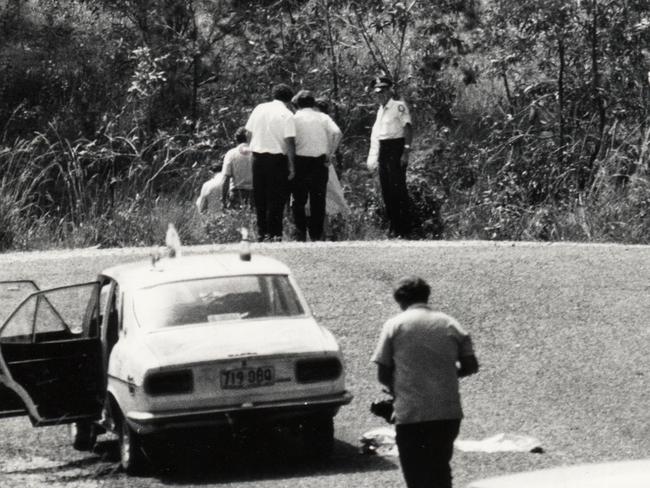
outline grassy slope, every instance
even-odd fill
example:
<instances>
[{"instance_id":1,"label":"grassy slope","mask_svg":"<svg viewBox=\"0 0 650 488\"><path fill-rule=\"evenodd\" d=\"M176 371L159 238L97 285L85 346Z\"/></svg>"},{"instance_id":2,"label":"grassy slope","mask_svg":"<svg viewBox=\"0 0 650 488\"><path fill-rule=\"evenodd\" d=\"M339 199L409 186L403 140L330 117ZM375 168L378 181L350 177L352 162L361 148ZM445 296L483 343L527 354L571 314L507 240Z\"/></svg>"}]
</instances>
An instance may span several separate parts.
<instances>
[{"instance_id":1,"label":"grassy slope","mask_svg":"<svg viewBox=\"0 0 650 488\"><path fill-rule=\"evenodd\" d=\"M368 363L382 321L397 310L390 297L390 284L405 273L419 273L433 284L433 304L457 317L471 331L483 370L477 376L463 380L462 387L466 416L460 437L478 439L501 432L528 434L541 439L546 454L496 454L456 453L454 463L457 487L474 478L515 470L532 469L570 463L650 456L650 389L648 349L650 334L648 323L650 247L545 245L441 244L417 245L361 245L356 247L270 246L263 251L290 264L317 316L338 335L348 361L349 386L356 396L352 405L341 410L336 422L339 443L333 465L324 469L325 477L314 479L315 472L301 471L291 477L291 471L233 477L231 485L280 486L403 486L400 474L392 462L363 458L354 451L361 433L382 423L368 413L367 405L379 394L373 367ZM97 269L125 259L124 252L105 251L88 254L78 253L76 260L52 260L44 254L0 256L0 279L34 276L45 286L92 278ZM17 428L15 423L0 424L0 430ZM63 449L66 440L57 438Z\"/></svg>"}]
</instances>

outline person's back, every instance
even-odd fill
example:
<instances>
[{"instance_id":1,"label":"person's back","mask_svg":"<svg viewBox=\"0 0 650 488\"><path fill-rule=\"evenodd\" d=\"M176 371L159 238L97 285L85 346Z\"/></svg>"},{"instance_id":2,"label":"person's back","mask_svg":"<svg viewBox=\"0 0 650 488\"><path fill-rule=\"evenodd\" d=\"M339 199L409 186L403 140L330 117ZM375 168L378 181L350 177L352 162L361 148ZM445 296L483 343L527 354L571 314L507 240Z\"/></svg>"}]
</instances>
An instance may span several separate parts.
<instances>
[{"instance_id":1,"label":"person's back","mask_svg":"<svg viewBox=\"0 0 650 488\"><path fill-rule=\"evenodd\" d=\"M463 417L458 388L458 371L456 363L467 336L454 319L446 314L434 311L424 304L418 304L411 307L388 321L392 330L394 374L395 411L397 418L406 423Z\"/></svg>"},{"instance_id":2,"label":"person's back","mask_svg":"<svg viewBox=\"0 0 650 488\"><path fill-rule=\"evenodd\" d=\"M296 128L296 155L310 157L329 156L332 150L330 144L333 137L332 133L338 130L329 116L311 108L303 108L294 113L294 121Z\"/></svg>"},{"instance_id":3,"label":"person's back","mask_svg":"<svg viewBox=\"0 0 650 488\"><path fill-rule=\"evenodd\" d=\"M246 143L241 143L236 147L229 150L224 157L224 173L228 176L232 176L232 189L239 190L252 190L252 164L251 153Z\"/></svg>"},{"instance_id":4,"label":"person's back","mask_svg":"<svg viewBox=\"0 0 650 488\"><path fill-rule=\"evenodd\" d=\"M285 140L287 136L293 136L292 134L285 131L287 120L293 117L292 112L279 100L274 100L261 103L255 107L250 116L249 121L246 126L247 130L253 134L250 143L250 151L259 153L286 154L287 150Z\"/></svg>"}]
</instances>

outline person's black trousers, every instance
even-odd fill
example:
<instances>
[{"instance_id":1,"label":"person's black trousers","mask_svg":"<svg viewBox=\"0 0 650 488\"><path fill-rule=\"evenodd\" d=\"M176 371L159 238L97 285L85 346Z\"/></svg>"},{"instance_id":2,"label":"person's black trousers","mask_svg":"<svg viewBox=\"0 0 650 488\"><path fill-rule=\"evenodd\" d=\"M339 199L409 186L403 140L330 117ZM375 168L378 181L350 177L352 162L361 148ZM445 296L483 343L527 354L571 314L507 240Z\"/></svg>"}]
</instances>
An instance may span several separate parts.
<instances>
[{"instance_id":1,"label":"person's black trousers","mask_svg":"<svg viewBox=\"0 0 650 488\"><path fill-rule=\"evenodd\" d=\"M308 228L311 241L322 240L326 205L326 191L329 174L325 155L316 157L295 156L295 176L291 184L293 198L292 207L297 234L297 240L305 241ZM310 217L306 219L305 206L309 198Z\"/></svg>"},{"instance_id":2,"label":"person's black trousers","mask_svg":"<svg viewBox=\"0 0 650 488\"><path fill-rule=\"evenodd\" d=\"M378 161L379 171L379 176L383 198L389 222L389 235L407 237L411 230L411 222L409 208L409 200L406 182L406 168L401 166L401 159L404 149L404 138L380 140Z\"/></svg>"},{"instance_id":3,"label":"person's black trousers","mask_svg":"<svg viewBox=\"0 0 650 488\"><path fill-rule=\"evenodd\" d=\"M407 424L396 424L396 442L403 474L408 488L452 488L452 477L450 463L453 453L453 444L459 432L461 419L450 419Z\"/></svg>"},{"instance_id":4,"label":"person's black trousers","mask_svg":"<svg viewBox=\"0 0 650 488\"><path fill-rule=\"evenodd\" d=\"M283 214L288 195L288 161L287 156L282 154L260 153L253 152L252 156L253 184L253 198L257 218L258 240L265 240L270 239L281 240L283 231Z\"/></svg>"}]
</instances>

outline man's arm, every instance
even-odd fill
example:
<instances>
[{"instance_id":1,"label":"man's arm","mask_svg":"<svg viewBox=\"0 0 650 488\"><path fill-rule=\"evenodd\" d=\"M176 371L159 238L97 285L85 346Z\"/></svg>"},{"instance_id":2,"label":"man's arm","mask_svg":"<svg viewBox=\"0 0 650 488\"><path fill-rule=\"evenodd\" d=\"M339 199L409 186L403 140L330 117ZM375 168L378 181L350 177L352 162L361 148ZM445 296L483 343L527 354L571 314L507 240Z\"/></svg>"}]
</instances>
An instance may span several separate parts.
<instances>
[{"instance_id":1,"label":"man's arm","mask_svg":"<svg viewBox=\"0 0 650 488\"><path fill-rule=\"evenodd\" d=\"M285 140L287 148L288 167L289 171L288 179L291 180L295 177L295 137L286 137Z\"/></svg>"},{"instance_id":2,"label":"man's arm","mask_svg":"<svg viewBox=\"0 0 650 488\"><path fill-rule=\"evenodd\" d=\"M408 165L410 149L413 134L412 127L411 123L407 123L404 127L404 135L405 145L402 156L401 161L403 167L406 167Z\"/></svg>"},{"instance_id":3,"label":"man's arm","mask_svg":"<svg viewBox=\"0 0 650 488\"><path fill-rule=\"evenodd\" d=\"M227 205L230 186L231 175L225 175L222 187L222 193L221 198L224 209Z\"/></svg>"},{"instance_id":4,"label":"man's arm","mask_svg":"<svg viewBox=\"0 0 650 488\"><path fill-rule=\"evenodd\" d=\"M377 363L377 378L380 383L388 388L389 392L393 393L393 369L385 365Z\"/></svg>"},{"instance_id":5,"label":"man's arm","mask_svg":"<svg viewBox=\"0 0 650 488\"><path fill-rule=\"evenodd\" d=\"M330 116L324 114L326 118L328 135L329 135L329 148L328 161L332 158L338 147L342 138L342 131Z\"/></svg>"},{"instance_id":6,"label":"man's arm","mask_svg":"<svg viewBox=\"0 0 650 488\"><path fill-rule=\"evenodd\" d=\"M458 377L464 377L472 375L478 372L479 368L479 364L476 357L473 355L460 356L459 360L460 366L458 370Z\"/></svg>"}]
</instances>

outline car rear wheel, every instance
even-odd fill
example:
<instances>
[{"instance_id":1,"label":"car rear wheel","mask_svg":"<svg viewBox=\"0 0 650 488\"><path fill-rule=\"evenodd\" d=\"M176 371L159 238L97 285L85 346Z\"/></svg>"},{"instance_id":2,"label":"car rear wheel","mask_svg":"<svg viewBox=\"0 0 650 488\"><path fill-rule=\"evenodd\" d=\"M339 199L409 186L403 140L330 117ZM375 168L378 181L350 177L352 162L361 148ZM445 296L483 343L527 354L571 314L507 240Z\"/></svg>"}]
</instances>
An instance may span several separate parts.
<instances>
[{"instance_id":1,"label":"car rear wheel","mask_svg":"<svg viewBox=\"0 0 650 488\"><path fill-rule=\"evenodd\" d=\"M306 455L313 460L318 461L327 460L332 454L334 442L334 424L333 417L329 416L320 416L309 418L304 421L302 425L302 436Z\"/></svg>"},{"instance_id":2,"label":"car rear wheel","mask_svg":"<svg viewBox=\"0 0 650 488\"><path fill-rule=\"evenodd\" d=\"M81 421L70 424L69 428L70 436L72 440L73 449L80 451L88 451L92 450L96 442L97 436L97 431L93 423L89 421Z\"/></svg>"},{"instance_id":3,"label":"car rear wheel","mask_svg":"<svg viewBox=\"0 0 650 488\"><path fill-rule=\"evenodd\" d=\"M142 438L130 427L125 419L121 419L119 427L119 441L120 465L125 472L130 475L134 475L142 473L147 460L143 448Z\"/></svg>"}]
</instances>

